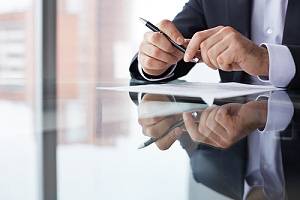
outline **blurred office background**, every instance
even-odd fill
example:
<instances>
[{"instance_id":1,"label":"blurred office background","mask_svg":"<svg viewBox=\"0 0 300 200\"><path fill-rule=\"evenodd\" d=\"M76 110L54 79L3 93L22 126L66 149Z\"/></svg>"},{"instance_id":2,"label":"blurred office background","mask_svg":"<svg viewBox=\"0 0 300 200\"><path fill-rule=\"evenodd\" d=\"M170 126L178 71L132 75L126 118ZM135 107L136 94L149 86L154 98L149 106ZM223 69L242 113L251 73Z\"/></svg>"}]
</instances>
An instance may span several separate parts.
<instances>
[{"instance_id":1,"label":"blurred office background","mask_svg":"<svg viewBox=\"0 0 300 200\"><path fill-rule=\"evenodd\" d=\"M105 158L116 156L122 153L122 147L118 147L119 141L136 131L126 124L128 119L123 119L125 115L136 119L136 112L125 94L111 101L123 101L129 103L120 107L115 107L113 102L101 102L102 96L94 89L99 82L110 82L114 80L124 80L129 78L128 68L132 57L136 51L146 29L138 20L139 15L157 24L162 19L172 19L182 8L186 0L91 0L57 0L57 77L58 139L57 153L58 163L58 199L107 199L114 192L100 189L102 184L113 186L118 183L101 183L103 176L115 175L109 169L120 162L124 163L131 160L123 160L106 166ZM42 89L38 81L40 74L41 66L36 63L39 50L37 31L40 25L37 9L38 0L3 0L0 4L0 150L0 160L6 160L0 164L0 199L12 199L33 200L38 199L37 155L36 124L36 108L42 102L36 97L36 93ZM176 200L188 194L186 186L188 180L187 163L183 170L179 167L177 171L178 180L182 182L182 190L172 191ZM203 76L202 80L217 81L215 72L205 71L211 75ZM183 153L178 154L175 149L172 153L184 162L186 158ZM160 164L162 169L169 160L160 155L163 159ZM131 178L119 174L120 178L127 179ZM135 156L143 160L143 155L139 154ZM101 166L96 165L98 161L104 162ZM164 175L172 177L172 173ZM113 126L117 130L111 130ZM196 76L201 76L201 72Z\"/></svg>"}]
</instances>

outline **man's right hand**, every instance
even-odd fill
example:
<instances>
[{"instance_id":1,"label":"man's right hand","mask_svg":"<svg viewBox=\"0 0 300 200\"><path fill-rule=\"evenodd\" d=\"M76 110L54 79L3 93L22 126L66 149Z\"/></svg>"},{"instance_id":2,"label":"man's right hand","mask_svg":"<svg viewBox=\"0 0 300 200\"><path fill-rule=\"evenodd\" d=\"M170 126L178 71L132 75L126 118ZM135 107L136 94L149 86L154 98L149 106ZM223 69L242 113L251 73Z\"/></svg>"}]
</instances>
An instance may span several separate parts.
<instances>
[{"instance_id":1,"label":"man's right hand","mask_svg":"<svg viewBox=\"0 0 300 200\"><path fill-rule=\"evenodd\" d=\"M148 32L144 34L144 38L139 48L138 61L142 67L145 73L155 76L161 75L163 73L172 65L176 63L183 58L184 54L174 47L171 43L162 33L156 32ZM165 33L174 41L180 45L184 45L184 38L173 23L168 20L164 20L159 23L158 27L161 31Z\"/></svg>"},{"instance_id":2,"label":"man's right hand","mask_svg":"<svg viewBox=\"0 0 300 200\"><path fill-rule=\"evenodd\" d=\"M245 104L233 103L226 104L221 106L213 106L208 108L202 112L200 117L199 124L196 124L192 115L192 113L183 113L183 117L185 124L185 126L189 134L194 141L204 143L216 147L225 149L230 147L238 141L247 136L257 129L262 129L266 126L268 110L268 101L251 101Z\"/></svg>"}]
</instances>

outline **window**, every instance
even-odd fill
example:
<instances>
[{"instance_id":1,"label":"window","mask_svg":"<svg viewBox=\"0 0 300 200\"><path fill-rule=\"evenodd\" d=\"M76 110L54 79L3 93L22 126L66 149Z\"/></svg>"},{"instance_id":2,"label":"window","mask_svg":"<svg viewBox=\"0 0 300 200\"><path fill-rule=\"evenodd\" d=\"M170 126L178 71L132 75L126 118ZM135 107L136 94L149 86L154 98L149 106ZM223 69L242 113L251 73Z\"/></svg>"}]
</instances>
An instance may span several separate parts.
<instances>
[{"instance_id":1,"label":"window","mask_svg":"<svg viewBox=\"0 0 300 200\"><path fill-rule=\"evenodd\" d=\"M34 16L35 0L10 0L0 3L0 112L0 119L1 123L0 130L0 155L1 163L0 167L1 185L0 199L10 199L14 200L18 199L31 200L38 199L37 154L37 145L35 127L35 107L37 102L35 100L35 92L38 86L34 84L36 75L35 54L35 39L34 35L35 23Z\"/></svg>"}]
</instances>

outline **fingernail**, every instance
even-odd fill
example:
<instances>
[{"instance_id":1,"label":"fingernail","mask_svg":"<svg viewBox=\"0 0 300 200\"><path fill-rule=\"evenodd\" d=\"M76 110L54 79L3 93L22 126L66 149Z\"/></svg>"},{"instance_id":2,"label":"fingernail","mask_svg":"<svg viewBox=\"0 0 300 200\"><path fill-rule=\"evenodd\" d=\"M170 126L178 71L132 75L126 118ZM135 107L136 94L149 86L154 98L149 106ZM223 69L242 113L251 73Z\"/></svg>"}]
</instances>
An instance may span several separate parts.
<instances>
[{"instance_id":1,"label":"fingernail","mask_svg":"<svg viewBox=\"0 0 300 200\"><path fill-rule=\"evenodd\" d=\"M187 62L191 61L189 60L191 59L189 54L186 54L184 57L184 61Z\"/></svg>"},{"instance_id":2,"label":"fingernail","mask_svg":"<svg viewBox=\"0 0 300 200\"><path fill-rule=\"evenodd\" d=\"M177 43L179 44L183 44L184 40L182 37L178 37L176 40Z\"/></svg>"},{"instance_id":3,"label":"fingernail","mask_svg":"<svg viewBox=\"0 0 300 200\"><path fill-rule=\"evenodd\" d=\"M191 60L195 63L199 63L199 58L194 58Z\"/></svg>"}]
</instances>

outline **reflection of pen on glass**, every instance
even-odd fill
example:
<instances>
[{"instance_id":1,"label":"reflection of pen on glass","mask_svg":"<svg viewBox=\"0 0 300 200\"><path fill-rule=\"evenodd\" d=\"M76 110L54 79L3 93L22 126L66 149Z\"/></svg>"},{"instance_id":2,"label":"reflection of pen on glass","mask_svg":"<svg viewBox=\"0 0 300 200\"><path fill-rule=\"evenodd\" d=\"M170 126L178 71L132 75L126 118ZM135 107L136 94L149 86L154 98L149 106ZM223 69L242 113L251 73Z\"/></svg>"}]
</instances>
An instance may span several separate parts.
<instances>
[{"instance_id":1,"label":"reflection of pen on glass","mask_svg":"<svg viewBox=\"0 0 300 200\"><path fill-rule=\"evenodd\" d=\"M186 48L181 45L178 44L171 39L167 34L162 31L157 27L150 22L140 17L139 19L151 30L154 32L159 32L165 36L171 43L174 47L183 53L187 52L186 51ZM199 59L194 57L193 62L198 63L199 61Z\"/></svg>"},{"instance_id":2,"label":"reflection of pen on glass","mask_svg":"<svg viewBox=\"0 0 300 200\"><path fill-rule=\"evenodd\" d=\"M184 123L183 119L181 120L180 120L167 129L160 137L156 138L151 138L145 142L141 144L138 148L139 149L145 148L146 147L152 144L153 143L154 143L167 135L173 130L178 127L180 127L185 124ZM198 113L196 112L192 112L192 116L196 119L198 115Z\"/></svg>"}]
</instances>

